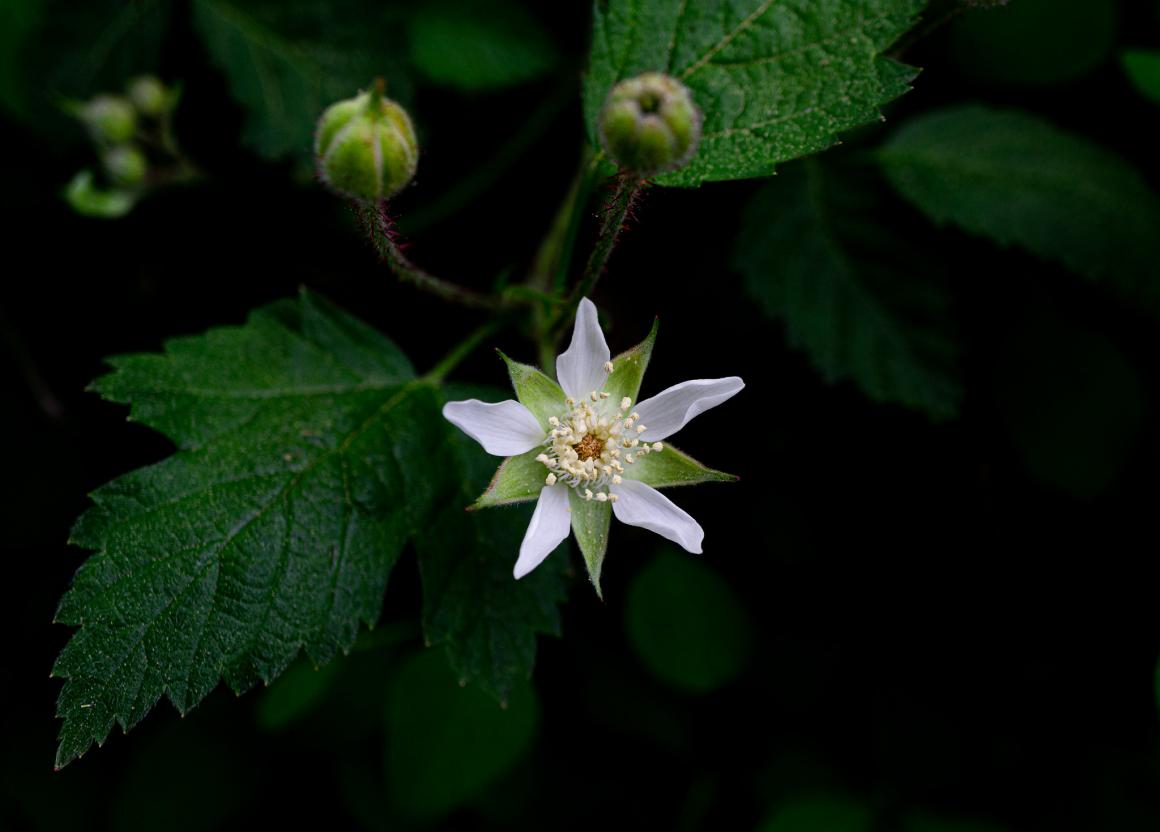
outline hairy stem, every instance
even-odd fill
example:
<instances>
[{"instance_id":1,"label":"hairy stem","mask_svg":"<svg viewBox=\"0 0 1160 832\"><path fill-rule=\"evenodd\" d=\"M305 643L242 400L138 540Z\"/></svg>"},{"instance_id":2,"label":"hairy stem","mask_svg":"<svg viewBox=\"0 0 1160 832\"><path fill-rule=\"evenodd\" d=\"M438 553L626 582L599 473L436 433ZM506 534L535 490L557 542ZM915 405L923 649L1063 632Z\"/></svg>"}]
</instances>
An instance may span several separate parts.
<instances>
[{"instance_id":1,"label":"hairy stem","mask_svg":"<svg viewBox=\"0 0 1160 832\"><path fill-rule=\"evenodd\" d=\"M422 290L435 295L447 301L474 308L497 309L504 305L500 299L490 297L431 274L414 264L407 258L398 242L394 225L386 209L385 200L374 204L354 202L353 207L364 230L380 257L402 281L410 283Z\"/></svg>"},{"instance_id":2,"label":"hairy stem","mask_svg":"<svg viewBox=\"0 0 1160 832\"><path fill-rule=\"evenodd\" d=\"M599 236L588 260L581 278L571 294L570 303L576 303L591 292L602 275L613 250L624 227L625 222L643 187L643 180L635 175L621 172L617 177L613 195L605 207Z\"/></svg>"}]
</instances>

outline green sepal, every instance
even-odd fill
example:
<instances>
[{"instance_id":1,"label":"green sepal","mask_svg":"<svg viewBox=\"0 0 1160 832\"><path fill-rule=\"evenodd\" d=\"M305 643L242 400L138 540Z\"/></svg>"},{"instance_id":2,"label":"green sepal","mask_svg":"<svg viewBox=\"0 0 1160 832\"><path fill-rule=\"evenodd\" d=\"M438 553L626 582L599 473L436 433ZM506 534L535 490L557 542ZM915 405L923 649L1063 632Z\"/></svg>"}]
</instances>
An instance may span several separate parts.
<instances>
[{"instance_id":1,"label":"green sepal","mask_svg":"<svg viewBox=\"0 0 1160 832\"><path fill-rule=\"evenodd\" d=\"M662 452L652 452L645 455L637 455L634 464L625 466L623 477L641 482L655 488L662 488L696 484L706 482L733 482L739 480L737 476L709 468L671 445L665 444Z\"/></svg>"},{"instance_id":2,"label":"green sepal","mask_svg":"<svg viewBox=\"0 0 1160 832\"><path fill-rule=\"evenodd\" d=\"M659 319L654 319L653 325L647 337L641 343L617 356L612 360L614 371L609 375L604 388L609 393L612 401L618 403L624 397L629 397L635 406L643 377L649 363L659 324Z\"/></svg>"},{"instance_id":3,"label":"green sepal","mask_svg":"<svg viewBox=\"0 0 1160 832\"><path fill-rule=\"evenodd\" d=\"M547 428L549 418L553 416L561 416L566 412L565 395L559 385L535 367L514 361L497 349L497 352L506 364L518 400Z\"/></svg>"},{"instance_id":4,"label":"green sepal","mask_svg":"<svg viewBox=\"0 0 1160 832\"><path fill-rule=\"evenodd\" d=\"M473 510L536 500L545 484L548 469L534 458L543 451L538 447L520 455L506 458L497 470L487 488L467 510Z\"/></svg>"},{"instance_id":5,"label":"green sepal","mask_svg":"<svg viewBox=\"0 0 1160 832\"><path fill-rule=\"evenodd\" d=\"M569 495L571 518L571 526L587 567L589 575L598 597L602 598L600 578L604 557L607 549L612 510L610 503L584 499L576 490L569 488Z\"/></svg>"}]
</instances>

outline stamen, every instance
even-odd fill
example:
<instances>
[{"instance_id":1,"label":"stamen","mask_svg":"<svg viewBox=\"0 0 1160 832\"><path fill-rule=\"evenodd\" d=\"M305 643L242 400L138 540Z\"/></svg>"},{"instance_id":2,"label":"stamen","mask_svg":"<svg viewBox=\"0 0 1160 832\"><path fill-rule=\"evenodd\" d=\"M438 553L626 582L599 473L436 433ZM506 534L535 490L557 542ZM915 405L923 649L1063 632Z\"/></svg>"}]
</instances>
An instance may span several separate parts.
<instances>
[{"instance_id":1,"label":"stamen","mask_svg":"<svg viewBox=\"0 0 1160 832\"><path fill-rule=\"evenodd\" d=\"M612 361L606 361L603 366L605 373L610 374L614 371L614 366Z\"/></svg>"}]
</instances>

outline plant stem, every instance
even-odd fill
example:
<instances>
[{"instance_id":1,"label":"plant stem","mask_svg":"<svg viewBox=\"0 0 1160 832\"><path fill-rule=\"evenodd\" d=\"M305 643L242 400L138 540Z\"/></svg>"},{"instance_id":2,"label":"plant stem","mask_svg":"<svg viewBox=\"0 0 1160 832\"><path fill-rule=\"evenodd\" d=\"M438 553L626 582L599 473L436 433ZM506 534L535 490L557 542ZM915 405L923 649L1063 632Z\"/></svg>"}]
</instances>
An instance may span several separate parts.
<instances>
[{"instance_id":1,"label":"plant stem","mask_svg":"<svg viewBox=\"0 0 1160 832\"><path fill-rule=\"evenodd\" d=\"M431 384L438 384L488 337L506 323L506 317L496 317L476 329L457 345L426 374L422 380Z\"/></svg>"},{"instance_id":2,"label":"plant stem","mask_svg":"<svg viewBox=\"0 0 1160 832\"><path fill-rule=\"evenodd\" d=\"M617 177L615 189L612 197L605 208L602 225L595 245L591 253L581 278L570 297L570 305L578 303L581 298L589 295L604 271L610 256L623 229L625 220L636 201L643 186L643 180L638 176L627 173L620 173Z\"/></svg>"},{"instance_id":3,"label":"plant stem","mask_svg":"<svg viewBox=\"0 0 1160 832\"><path fill-rule=\"evenodd\" d=\"M412 263L406 256L396 240L397 234L392 221L387 212L385 200L374 204L354 202L353 207L368 237L379 255L402 281L411 283L418 288L451 302L470 307L485 309L497 309L504 305L500 299L490 297L431 274Z\"/></svg>"}]
</instances>

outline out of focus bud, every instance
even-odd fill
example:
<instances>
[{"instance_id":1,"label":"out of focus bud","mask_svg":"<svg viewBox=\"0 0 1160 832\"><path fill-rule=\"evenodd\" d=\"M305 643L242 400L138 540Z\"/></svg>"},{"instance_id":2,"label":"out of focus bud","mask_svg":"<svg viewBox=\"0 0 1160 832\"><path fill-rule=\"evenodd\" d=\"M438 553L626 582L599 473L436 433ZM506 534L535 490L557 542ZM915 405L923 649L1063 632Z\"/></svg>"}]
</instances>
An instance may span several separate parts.
<instances>
[{"instance_id":1,"label":"out of focus bud","mask_svg":"<svg viewBox=\"0 0 1160 832\"><path fill-rule=\"evenodd\" d=\"M173 97L159 79L151 75L142 75L131 80L127 87L128 98L141 114L153 118L160 117L170 110L173 102Z\"/></svg>"},{"instance_id":2,"label":"out of focus bud","mask_svg":"<svg viewBox=\"0 0 1160 832\"><path fill-rule=\"evenodd\" d=\"M684 166L695 152L700 138L702 117L688 89L677 80L661 73L651 72L620 82L610 91L599 116L598 128L601 141L610 158L623 169L644 177L649 177Z\"/></svg>"},{"instance_id":3,"label":"out of focus bud","mask_svg":"<svg viewBox=\"0 0 1160 832\"><path fill-rule=\"evenodd\" d=\"M144 181L147 172L148 164L144 154L137 148L131 145L120 145L107 149L102 157L103 164L110 181L119 186L126 187L135 187Z\"/></svg>"},{"instance_id":4,"label":"out of focus bud","mask_svg":"<svg viewBox=\"0 0 1160 832\"><path fill-rule=\"evenodd\" d=\"M397 103L383 95L383 84L380 79L373 89L350 99L339 102L325 110L318 122L315 138L316 165L320 178L331 188L342 195L363 200L387 199L397 193L411 181L417 168L418 147L413 125L406 111Z\"/></svg>"},{"instance_id":5,"label":"out of focus bud","mask_svg":"<svg viewBox=\"0 0 1160 832\"><path fill-rule=\"evenodd\" d=\"M107 95L98 95L77 108L76 113L89 130L96 141L109 144L118 144L126 142L133 138L137 125L136 111L128 100L119 96Z\"/></svg>"}]
</instances>

